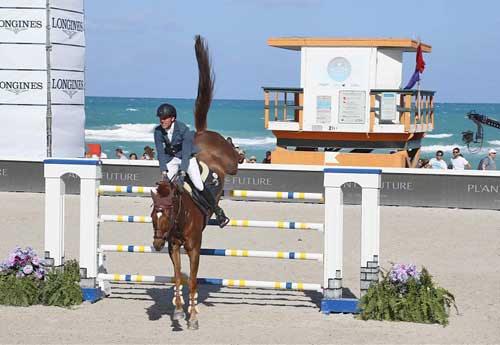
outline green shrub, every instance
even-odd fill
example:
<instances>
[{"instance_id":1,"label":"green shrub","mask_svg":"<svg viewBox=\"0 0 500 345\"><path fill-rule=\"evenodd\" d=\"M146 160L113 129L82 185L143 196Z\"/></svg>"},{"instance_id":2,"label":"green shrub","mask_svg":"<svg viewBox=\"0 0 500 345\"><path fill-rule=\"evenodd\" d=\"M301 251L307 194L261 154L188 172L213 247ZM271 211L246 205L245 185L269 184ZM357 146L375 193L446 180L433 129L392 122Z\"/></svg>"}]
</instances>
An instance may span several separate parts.
<instances>
[{"instance_id":1,"label":"green shrub","mask_svg":"<svg viewBox=\"0 0 500 345\"><path fill-rule=\"evenodd\" d=\"M40 292L40 303L47 305L51 305L64 307L68 307L74 305L81 304L83 298L82 291L78 283L80 279L79 274L79 266L76 260L66 261L63 267L58 267L48 270L44 280L43 287Z\"/></svg>"},{"instance_id":2,"label":"green shrub","mask_svg":"<svg viewBox=\"0 0 500 345\"><path fill-rule=\"evenodd\" d=\"M406 276L404 282L397 280L393 270L386 274L381 273L382 278L380 282L372 284L365 295L360 300L359 306L361 310L359 318L363 320L373 319L378 320L403 321L423 323L436 323L446 326L448 321L450 307L453 306L458 313L454 296L448 291L435 285L429 272L424 267L421 273L417 272L417 276Z\"/></svg>"}]
</instances>

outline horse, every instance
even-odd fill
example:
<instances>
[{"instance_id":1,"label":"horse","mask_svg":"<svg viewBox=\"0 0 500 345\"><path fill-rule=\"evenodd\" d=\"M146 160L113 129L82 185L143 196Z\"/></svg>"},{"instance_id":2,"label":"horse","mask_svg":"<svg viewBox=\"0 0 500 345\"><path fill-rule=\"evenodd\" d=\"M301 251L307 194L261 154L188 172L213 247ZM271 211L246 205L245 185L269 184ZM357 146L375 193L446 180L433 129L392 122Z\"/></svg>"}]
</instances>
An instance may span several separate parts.
<instances>
[{"instance_id":1,"label":"horse","mask_svg":"<svg viewBox=\"0 0 500 345\"><path fill-rule=\"evenodd\" d=\"M175 308L172 319L178 321L185 318L183 307L184 301L182 297L180 248L183 246L189 258L190 263L188 312L189 316L187 321L188 329L198 329L199 325L197 315L199 311L197 307L197 277L202 239L202 232L206 225L206 216L195 204L189 195L174 183L163 180L158 186L156 194L152 192L153 208L151 215L154 232L153 246L159 252L168 241L168 252L174 267L174 280L175 286L173 302ZM218 175L219 181L223 184L226 175L236 175L238 168L238 154L232 145L223 137L219 133L207 130L207 116L213 96L214 82L214 76L209 57L208 47L204 39L198 35L195 39L195 51L199 70L198 91L194 109L195 125L196 130L193 143L201 150L196 155L197 159L204 162L210 169ZM222 187L214 198L218 201L223 191ZM213 212L209 211L208 218Z\"/></svg>"}]
</instances>

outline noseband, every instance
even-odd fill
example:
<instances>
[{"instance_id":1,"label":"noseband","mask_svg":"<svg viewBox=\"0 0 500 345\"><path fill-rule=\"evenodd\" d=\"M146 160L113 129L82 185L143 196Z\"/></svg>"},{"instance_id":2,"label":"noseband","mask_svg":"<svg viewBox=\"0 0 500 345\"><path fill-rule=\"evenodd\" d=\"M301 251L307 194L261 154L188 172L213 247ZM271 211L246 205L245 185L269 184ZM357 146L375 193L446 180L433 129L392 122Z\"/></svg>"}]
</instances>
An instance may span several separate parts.
<instances>
[{"instance_id":1,"label":"noseband","mask_svg":"<svg viewBox=\"0 0 500 345\"><path fill-rule=\"evenodd\" d=\"M153 206L153 211L156 213L161 212L163 216L166 210L171 210L175 212L175 205L178 205L177 214L169 218L169 230L173 229L176 225L178 216L180 215L181 206L182 198L176 194L173 190L168 196L160 197L158 204ZM161 229L158 229L153 222L154 234L154 240L162 240L167 241L167 237L170 231L165 231L162 236Z\"/></svg>"}]
</instances>

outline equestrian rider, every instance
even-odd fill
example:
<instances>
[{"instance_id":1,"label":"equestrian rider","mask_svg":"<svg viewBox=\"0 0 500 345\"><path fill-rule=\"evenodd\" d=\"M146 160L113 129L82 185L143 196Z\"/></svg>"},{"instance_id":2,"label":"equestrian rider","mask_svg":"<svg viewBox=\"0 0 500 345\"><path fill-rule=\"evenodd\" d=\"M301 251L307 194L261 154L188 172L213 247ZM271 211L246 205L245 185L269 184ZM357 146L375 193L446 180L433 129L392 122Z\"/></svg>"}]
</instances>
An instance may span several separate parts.
<instances>
[{"instance_id":1,"label":"equestrian rider","mask_svg":"<svg viewBox=\"0 0 500 345\"><path fill-rule=\"evenodd\" d=\"M225 226L229 221L224 212L218 205L212 193L206 188L204 188L196 158L193 156L200 151L194 144L194 133L182 122L176 120L176 107L166 103L159 106L157 110L157 115L161 124L154 129L154 137L162 178L170 180L179 172L176 183L182 188L187 173L196 189L199 190L215 214L218 223L221 228Z\"/></svg>"}]
</instances>

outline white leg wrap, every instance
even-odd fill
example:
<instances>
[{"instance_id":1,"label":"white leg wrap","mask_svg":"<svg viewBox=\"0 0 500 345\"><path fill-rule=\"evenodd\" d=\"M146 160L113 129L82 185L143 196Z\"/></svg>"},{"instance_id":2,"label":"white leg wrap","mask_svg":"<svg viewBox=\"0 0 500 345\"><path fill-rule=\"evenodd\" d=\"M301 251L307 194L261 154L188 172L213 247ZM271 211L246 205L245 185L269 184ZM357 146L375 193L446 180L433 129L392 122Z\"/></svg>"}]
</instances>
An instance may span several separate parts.
<instances>
[{"instance_id":1,"label":"white leg wrap","mask_svg":"<svg viewBox=\"0 0 500 345\"><path fill-rule=\"evenodd\" d=\"M190 296L190 303L188 309L188 313L191 313L191 310L193 310L198 313L199 313L199 308L198 310L197 303L198 293L197 293L191 298Z\"/></svg>"},{"instance_id":2,"label":"white leg wrap","mask_svg":"<svg viewBox=\"0 0 500 345\"><path fill-rule=\"evenodd\" d=\"M184 304L185 302L182 295L182 290L183 286L181 285L180 284L179 288L175 287L174 298L173 296L172 303L174 305L176 305L176 298L179 297L180 297L181 304Z\"/></svg>"}]
</instances>

